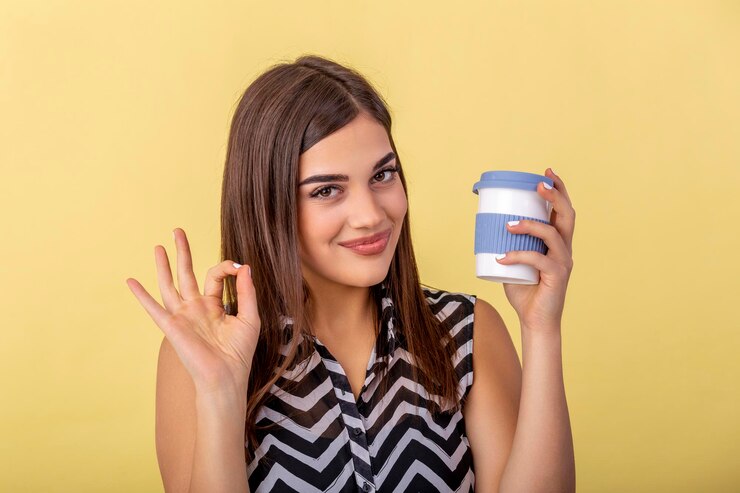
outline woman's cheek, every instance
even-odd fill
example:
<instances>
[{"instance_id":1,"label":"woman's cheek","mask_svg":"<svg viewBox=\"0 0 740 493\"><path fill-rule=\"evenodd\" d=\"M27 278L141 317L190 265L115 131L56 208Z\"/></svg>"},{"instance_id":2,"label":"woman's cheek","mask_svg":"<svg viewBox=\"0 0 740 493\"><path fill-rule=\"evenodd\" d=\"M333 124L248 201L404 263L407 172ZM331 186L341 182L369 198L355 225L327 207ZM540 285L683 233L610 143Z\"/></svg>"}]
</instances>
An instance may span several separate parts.
<instances>
[{"instance_id":1,"label":"woman's cheek","mask_svg":"<svg viewBox=\"0 0 740 493\"><path fill-rule=\"evenodd\" d=\"M397 218L402 219L405 215L407 211L408 207L408 202L403 189L402 185L399 184L398 190L395 196L394 204L393 206L394 214Z\"/></svg>"}]
</instances>

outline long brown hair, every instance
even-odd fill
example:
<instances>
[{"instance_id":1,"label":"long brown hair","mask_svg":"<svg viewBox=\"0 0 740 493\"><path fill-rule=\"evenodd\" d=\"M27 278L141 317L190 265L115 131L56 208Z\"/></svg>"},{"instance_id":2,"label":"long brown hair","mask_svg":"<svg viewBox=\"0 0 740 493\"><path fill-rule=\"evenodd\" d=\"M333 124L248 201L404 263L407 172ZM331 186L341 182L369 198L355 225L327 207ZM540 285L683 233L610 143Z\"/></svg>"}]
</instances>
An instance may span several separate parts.
<instances>
[{"instance_id":1,"label":"long brown hair","mask_svg":"<svg viewBox=\"0 0 740 493\"><path fill-rule=\"evenodd\" d=\"M310 333L306 307L311 294L302 276L298 250L297 193L300 155L321 140L350 122L361 112L367 113L385 128L399 168L399 176L407 196L403 167L391 134L391 117L384 99L365 78L355 70L320 56L304 55L292 62L273 65L252 82L241 97L231 123L222 188L221 217L222 260L228 259L251 266L261 324L261 331L252 363L247 392L246 434L251 446L257 447L255 417L259 409L270 396L269 390L285 371L297 363L299 354L310 354L310 338L298 336ZM448 334L449 328L438 320L431 310L421 286L410 234L410 217L407 211L385 283L395 308L395 317L407 349L414 359L415 381L420 382L431 396L442 397L455 410L459 409L458 383L452 360L456 349ZM225 282L225 304L227 314L237 314L235 277L228 277ZM284 343L282 315L292 318L292 337L288 353L283 357L278 349ZM430 412L440 411L437 402L426 400ZM379 300L380 285L370 287L374 299Z\"/></svg>"}]
</instances>

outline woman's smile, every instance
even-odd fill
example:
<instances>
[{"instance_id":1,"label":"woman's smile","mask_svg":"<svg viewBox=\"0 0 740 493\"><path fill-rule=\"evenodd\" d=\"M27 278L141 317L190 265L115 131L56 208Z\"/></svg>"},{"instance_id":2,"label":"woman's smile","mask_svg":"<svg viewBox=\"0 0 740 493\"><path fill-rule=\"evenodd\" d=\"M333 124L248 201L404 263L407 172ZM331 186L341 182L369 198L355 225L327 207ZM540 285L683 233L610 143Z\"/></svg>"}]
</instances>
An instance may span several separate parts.
<instances>
[{"instance_id":1,"label":"woman's smile","mask_svg":"<svg viewBox=\"0 0 740 493\"><path fill-rule=\"evenodd\" d=\"M348 242L340 242L339 244L358 254L366 256L381 254L386 248L388 244L392 229L389 229L382 233L369 238L370 241L363 241L362 239ZM376 237L375 241L372 240Z\"/></svg>"}]
</instances>

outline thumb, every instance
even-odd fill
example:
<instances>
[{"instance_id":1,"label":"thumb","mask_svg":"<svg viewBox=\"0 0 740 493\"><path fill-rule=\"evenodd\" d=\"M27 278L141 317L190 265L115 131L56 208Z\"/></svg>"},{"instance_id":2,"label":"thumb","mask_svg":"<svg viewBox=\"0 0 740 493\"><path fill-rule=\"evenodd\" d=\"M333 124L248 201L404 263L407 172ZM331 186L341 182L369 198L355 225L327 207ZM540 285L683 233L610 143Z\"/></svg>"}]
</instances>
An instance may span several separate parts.
<instances>
[{"instance_id":1,"label":"thumb","mask_svg":"<svg viewBox=\"0 0 740 493\"><path fill-rule=\"evenodd\" d=\"M256 297L256 290L252 281L251 268L249 265L242 265L237 270L236 282L238 310L237 317L258 329L260 328L260 321Z\"/></svg>"}]
</instances>

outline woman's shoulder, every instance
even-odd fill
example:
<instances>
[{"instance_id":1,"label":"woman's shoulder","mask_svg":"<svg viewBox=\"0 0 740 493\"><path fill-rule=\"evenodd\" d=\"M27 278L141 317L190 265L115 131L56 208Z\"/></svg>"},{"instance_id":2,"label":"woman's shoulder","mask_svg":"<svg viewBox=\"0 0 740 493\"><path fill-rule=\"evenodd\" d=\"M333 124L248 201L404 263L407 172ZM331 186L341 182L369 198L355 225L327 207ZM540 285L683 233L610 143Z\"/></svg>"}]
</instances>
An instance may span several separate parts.
<instances>
[{"instance_id":1,"label":"woman's shoulder","mask_svg":"<svg viewBox=\"0 0 740 493\"><path fill-rule=\"evenodd\" d=\"M446 290L423 284L421 286L427 301L432 307L442 309L448 306L459 307L463 307L469 310L473 310L477 297L475 294L473 294L457 291Z\"/></svg>"},{"instance_id":2,"label":"woman's shoulder","mask_svg":"<svg viewBox=\"0 0 740 493\"><path fill-rule=\"evenodd\" d=\"M437 319L446 324L449 329L456 333L462 328L467 329L463 332L471 332L474 319L474 311L477 298L475 294L436 288L428 285L422 285L422 289L425 295L427 302Z\"/></svg>"}]
</instances>

